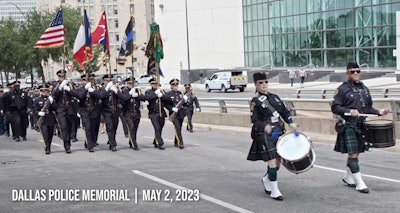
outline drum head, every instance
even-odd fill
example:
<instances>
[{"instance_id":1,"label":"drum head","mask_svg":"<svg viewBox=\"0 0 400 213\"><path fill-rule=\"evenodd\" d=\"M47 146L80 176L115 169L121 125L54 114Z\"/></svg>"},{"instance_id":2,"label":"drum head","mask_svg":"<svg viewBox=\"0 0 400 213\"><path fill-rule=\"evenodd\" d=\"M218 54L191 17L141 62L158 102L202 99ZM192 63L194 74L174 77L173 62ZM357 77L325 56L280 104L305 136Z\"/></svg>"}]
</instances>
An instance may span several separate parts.
<instances>
[{"instance_id":1,"label":"drum head","mask_svg":"<svg viewBox=\"0 0 400 213\"><path fill-rule=\"evenodd\" d=\"M311 142L307 139L309 138L299 131L297 136L295 133L289 133L285 134L278 140L276 148L277 148L277 152L280 156L286 160L290 161L294 161L303 159L310 151L311 147Z\"/></svg>"},{"instance_id":2,"label":"drum head","mask_svg":"<svg viewBox=\"0 0 400 213\"><path fill-rule=\"evenodd\" d=\"M389 120L382 119L379 119L375 120L369 120L364 122L366 123L363 123L367 126L373 127L374 126L378 126L376 127L383 126L389 126L393 125L393 121Z\"/></svg>"}]
</instances>

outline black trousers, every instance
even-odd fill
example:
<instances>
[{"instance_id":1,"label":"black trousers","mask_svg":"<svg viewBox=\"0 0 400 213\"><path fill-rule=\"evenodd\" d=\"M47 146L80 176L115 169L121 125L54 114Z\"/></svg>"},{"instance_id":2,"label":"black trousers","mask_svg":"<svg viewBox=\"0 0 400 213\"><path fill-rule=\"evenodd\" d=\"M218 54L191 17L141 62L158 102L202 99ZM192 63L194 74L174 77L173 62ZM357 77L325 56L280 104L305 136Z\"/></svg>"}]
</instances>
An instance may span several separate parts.
<instances>
[{"instance_id":1,"label":"black trousers","mask_svg":"<svg viewBox=\"0 0 400 213\"><path fill-rule=\"evenodd\" d=\"M175 146L183 146L182 129L183 118L179 118L175 117L173 121L173 123L175 131L175 136L174 140Z\"/></svg>"},{"instance_id":2,"label":"black trousers","mask_svg":"<svg viewBox=\"0 0 400 213\"><path fill-rule=\"evenodd\" d=\"M9 116L11 124L11 128L13 133L13 137L19 138L20 137L26 137L27 132L27 128L29 124L28 119L28 114L24 111L12 111L10 116Z\"/></svg>"},{"instance_id":3,"label":"black trousers","mask_svg":"<svg viewBox=\"0 0 400 213\"><path fill-rule=\"evenodd\" d=\"M77 139L77 132L78 128L80 125L80 118L75 114L76 115L71 115L73 121L72 124L71 128L70 135L71 140L76 139Z\"/></svg>"},{"instance_id":4,"label":"black trousers","mask_svg":"<svg viewBox=\"0 0 400 213\"><path fill-rule=\"evenodd\" d=\"M58 113L57 116L57 122L58 122L61 133L61 137L63 141L65 150L69 150L71 146L71 128L73 124L74 120L73 119L73 115L64 113Z\"/></svg>"},{"instance_id":5,"label":"black trousers","mask_svg":"<svg viewBox=\"0 0 400 213\"><path fill-rule=\"evenodd\" d=\"M185 109L185 116L187 116L187 127L186 129L191 131L193 130L192 119L194 112L194 110L189 108L185 108L184 111Z\"/></svg>"},{"instance_id":6,"label":"black trousers","mask_svg":"<svg viewBox=\"0 0 400 213\"><path fill-rule=\"evenodd\" d=\"M125 121L128 128L129 134L129 143L130 147L134 147L138 148L137 139L137 132L139 125L141 116L136 116L134 117L131 112L127 112L123 115L124 117L124 121Z\"/></svg>"},{"instance_id":7,"label":"black trousers","mask_svg":"<svg viewBox=\"0 0 400 213\"><path fill-rule=\"evenodd\" d=\"M125 136L128 136L129 132L129 128L126 121L126 118L124 118L125 114L123 113L121 113L120 116L123 128L123 129Z\"/></svg>"},{"instance_id":8,"label":"black trousers","mask_svg":"<svg viewBox=\"0 0 400 213\"><path fill-rule=\"evenodd\" d=\"M153 143L156 146L161 146L165 143L164 142L162 138L162 130L165 124L165 117L163 116L160 117L158 114L149 114L149 117L153 126L155 133L155 137Z\"/></svg>"},{"instance_id":9,"label":"black trousers","mask_svg":"<svg viewBox=\"0 0 400 213\"><path fill-rule=\"evenodd\" d=\"M53 137L53 134L55 126L53 125L42 125L41 129L40 130L41 133L45 144L45 150L51 151L50 150Z\"/></svg>"},{"instance_id":10,"label":"black trousers","mask_svg":"<svg viewBox=\"0 0 400 213\"><path fill-rule=\"evenodd\" d=\"M104 112L103 115L105 121L106 131L108 136L108 140L111 146L115 147L116 145L117 147L116 137L116 133L119 121L119 113Z\"/></svg>"}]
</instances>

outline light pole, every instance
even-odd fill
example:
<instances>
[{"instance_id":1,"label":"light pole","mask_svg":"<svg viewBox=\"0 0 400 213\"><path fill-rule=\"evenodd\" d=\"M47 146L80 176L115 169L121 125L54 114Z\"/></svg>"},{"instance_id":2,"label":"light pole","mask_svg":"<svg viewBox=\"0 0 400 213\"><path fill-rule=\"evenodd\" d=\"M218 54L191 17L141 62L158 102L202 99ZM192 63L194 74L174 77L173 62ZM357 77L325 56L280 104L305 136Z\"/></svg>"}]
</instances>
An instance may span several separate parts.
<instances>
[{"instance_id":1,"label":"light pole","mask_svg":"<svg viewBox=\"0 0 400 213\"><path fill-rule=\"evenodd\" d=\"M186 26L187 42L187 52L188 68L188 83L190 83L190 58L189 43L189 39L188 22L188 15L187 4L187 0L185 0L185 5L186 21Z\"/></svg>"}]
</instances>

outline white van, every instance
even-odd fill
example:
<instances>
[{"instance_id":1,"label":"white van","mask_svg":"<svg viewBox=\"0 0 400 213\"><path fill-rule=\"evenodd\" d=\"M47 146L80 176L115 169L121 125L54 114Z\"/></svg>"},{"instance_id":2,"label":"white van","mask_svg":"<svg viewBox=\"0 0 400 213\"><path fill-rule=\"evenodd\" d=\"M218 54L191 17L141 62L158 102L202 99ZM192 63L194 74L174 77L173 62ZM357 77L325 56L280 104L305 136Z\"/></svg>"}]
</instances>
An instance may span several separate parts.
<instances>
[{"instance_id":1,"label":"white van","mask_svg":"<svg viewBox=\"0 0 400 213\"><path fill-rule=\"evenodd\" d=\"M219 90L223 92L225 92L229 89L239 89L240 92L243 92L246 87L248 82L247 77L247 71L226 71L222 72L219 72L215 73L209 77L205 83L205 87L207 92L209 92L212 90Z\"/></svg>"}]
</instances>

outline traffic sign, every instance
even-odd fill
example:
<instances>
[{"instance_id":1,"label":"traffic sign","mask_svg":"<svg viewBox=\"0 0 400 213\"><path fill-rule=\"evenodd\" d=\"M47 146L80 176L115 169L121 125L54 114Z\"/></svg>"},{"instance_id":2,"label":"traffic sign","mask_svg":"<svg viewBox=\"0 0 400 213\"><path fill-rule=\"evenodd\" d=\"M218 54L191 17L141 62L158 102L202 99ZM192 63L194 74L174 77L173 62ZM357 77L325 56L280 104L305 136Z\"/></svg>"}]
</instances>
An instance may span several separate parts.
<instances>
[{"instance_id":1,"label":"traffic sign","mask_svg":"<svg viewBox=\"0 0 400 213\"><path fill-rule=\"evenodd\" d=\"M67 71L71 71L73 66L72 64L66 64Z\"/></svg>"}]
</instances>

